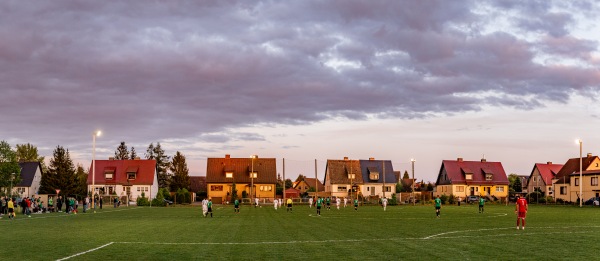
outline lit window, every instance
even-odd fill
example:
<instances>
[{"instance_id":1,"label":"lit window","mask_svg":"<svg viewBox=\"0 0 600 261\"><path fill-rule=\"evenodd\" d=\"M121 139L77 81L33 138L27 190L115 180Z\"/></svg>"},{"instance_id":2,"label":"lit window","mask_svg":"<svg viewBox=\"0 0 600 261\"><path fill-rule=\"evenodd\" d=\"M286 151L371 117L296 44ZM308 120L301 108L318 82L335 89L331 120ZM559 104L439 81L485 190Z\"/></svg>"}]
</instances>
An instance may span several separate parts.
<instances>
[{"instance_id":1,"label":"lit window","mask_svg":"<svg viewBox=\"0 0 600 261\"><path fill-rule=\"evenodd\" d=\"M492 174L486 174L486 180L490 181L491 179L492 181L493 175Z\"/></svg>"},{"instance_id":2,"label":"lit window","mask_svg":"<svg viewBox=\"0 0 600 261\"><path fill-rule=\"evenodd\" d=\"M223 191L223 186L221 185L211 185L211 191Z\"/></svg>"},{"instance_id":3,"label":"lit window","mask_svg":"<svg viewBox=\"0 0 600 261\"><path fill-rule=\"evenodd\" d=\"M108 180L112 180L113 178L113 174L115 173L111 172L106 172L105 175L105 179Z\"/></svg>"},{"instance_id":4,"label":"lit window","mask_svg":"<svg viewBox=\"0 0 600 261\"><path fill-rule=\"evenodd\" d=\"M250 178L257 178L257 172L250 172Z\"/></svg>"},{"instance_id":5,"label":"lit window","mask_svg":"<svg viewBox=\"0 0 600 261\"><path fill-rule=\"evenodd\" d=\"M574 184L575 186L579 186L579 178L575 178L574 180Z\"/></svg>"},{"instance_id":6,"label":"lit window","mask_svg":"<svg viewBox=\"0 0 600 261\"><path fill-rule=\"evenodd\" d=\"M226 173L226 178L233 178L233 172L226 172L225 175Z\"/></svg>"},{"instance_id":7,"label":"lit window","mask_svg":"<svg viewBox=\"0 0 600 261\"><path fill-rule=\"evenodd\" d=\"M464 186L457 186L457 192L464 192Z\"/></svg>"},{"instance_id":8,"label":"lit window","mask_svg":"<svg viewBox=\"0 0 600 261\"><path fill-rule=\"evenodd\" d=\"M472 174L466 174L465 177L466 180L472 180Z\"/></svg>"},{"instance_id":9,"label":"lit window","mask_svg":"<svg viewBox=\"0 0 600 261\"><path fill-rule=\"evenodd\" d=\"M598 177L592 177L591 180L591 185L594 186L598 186Z\"/></svg>"},{"instance_id":10,"label":"lit window","mask_svg":"<svg viewBox=\"0 0 600 261\"><path fill-rule=\"evenodd\" d=\"M348 174L348 179L355 179L355 174Z\"/></svg>"}]
</instances>

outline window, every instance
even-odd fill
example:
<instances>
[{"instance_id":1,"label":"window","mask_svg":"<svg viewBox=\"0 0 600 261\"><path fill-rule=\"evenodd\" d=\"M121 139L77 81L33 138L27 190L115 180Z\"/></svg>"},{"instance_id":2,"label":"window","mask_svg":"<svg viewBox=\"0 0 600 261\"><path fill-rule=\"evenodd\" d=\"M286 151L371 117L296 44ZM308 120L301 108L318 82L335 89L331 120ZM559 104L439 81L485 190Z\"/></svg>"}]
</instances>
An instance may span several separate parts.
<instances>
[{"instance_id":1,"label":"window","mask_svg":"<svg viewBox=\"0 0 600 261\"><path fill-rule=\"evenodd\" d=\"M137 191L140 192L141 190L141 188L139 187L137 187ZM143 191L143 190L142 189L142 191Z\"/></svg>"},{"instance_id":2,"label":"window","mask_svg":"<svg viewBox=\"0 0 600 261\"><path fill-rule=\"evenodd\" d=\"M500 186L496 187L496 192L504 192L504 187L503 186Z\"/></svg>"},{"instance_id":3,"label":"window","mask_svg":"<svg viewBox=\"0 0 600 261\"><path fill-rule=\"evenodd\" d=\"M233 178L233 172L226 172L225 175L226 173L226 178Z\"/></svg>"},{"instance_id":4,"label":"window","mask_svg":"<svg viewBox=\"0 0 600 261\"><path fill-rule=\"evenodd\" d=\"M472 174L465 174L465 179L468 180L472 180Z\"/></svg>"},{"instance_id":5,"label":"window","mask_svg":"<svg viewBox=\"0 0 600 261\"><path fill-rule=\"evenodd\" d=\"M391 192L391 187L389 186L385 186L384 189L385 192Z\"/></svg>"},{"instance_id":6,"label":"window","mask_svg":"<svg viewBox=\"0 0 600 261\"><path fill-rule=\"evenodd\" d=\"M373 173L370 173L369 176L370 180L379 180L379 173L375 173L377 172Z\"/></svg>"},{"instance_id":7,"label":"window","mask_svg":"<svg viewBox=\"0 0 600 261\"><path fill-rule=\"evenodd\" d=\"M108 180L112 180L113 178L113 174L115 173L111 172L106 172L105 175L105 179Z\"/></svg>"},{"instance_id":8,"label":"window","mask_svg":"<svg viewBox=\"0 0 600 261\"><path fill-rule=\"evenodd\" d=\"M135 180L136 178L136 173L134 172L130 172L128 173L127 174L128 180Z\"/></svg>"},{"instance_id":9,"label":"window","mask_svg":"<svg viewBox=\"0 0 600 261\"><path fill-rule=\"evenodd\" d=\"M574 181L574 186L579 186L579 178L575 178Z\"/></svg>"},{"instance_id":10,"label":"window","mask_svg":"<svg viewBox=\"0 0 600 261\"><path fill-rule=\"evenodd\" d=\"M272 186L260 186L260 191L272 191Z\"/></svg>"},{"instance_id":11,"label":"window","mask_svg":"<svg viewBox=\"0 0 600 261\"><path fill-rule=\"evenodd\" d=\"M250 178L257 178L257 172L250 172Z\"/></svg>"},{"instance_id":12,"label":"window","mask_svg":"<svg viewBox=\"0 0 600 261\"><path fill-rule=\"evenodd\" d=\"M536 182L536 176L533 177L533 182Z\"/></svg>"},{"instance_id":13,"label":"window","mask_svg":"<svg viewBox=\"0 0 600 261\"><path fill-rule=\"evenodd\" d=\"M211 185L211 191L223 191L223 186L221 185Z\"/></svg>"},{"instance_id":14,"label":"window","mask_svg":"<svg viewBox=\"0 0 600 261\"><path fill-rule=\"evenodd\" d=\"M147 187L145 187L145 191L148 191L149 188Z\"/></svg>"},{"instance_id":15,"label":"window","mask_svg":"<svg viewBox=\"0 0 600 261\"><path fill-rule=\"evenodd\" d=\"M560 193L561 195L565 195L568 193L566 192L567 188L566 186L561 186L560 189Z\"/></svg>"},{"instance_id":16,"label":"window","mask_svg":"<svg viewBox=\"0 0 600 261\"><path fill-rule=\"evenodd\" d=\"M347 187L345 186L338 186L337 189L338 192L345 192L347 191Z\"/></svg>"},{"instance_id":17,"label":"window","mask_svg":"<svg viewBox=\"0 0 600 261\"><path fill-rule=\"evenodd\" d=\"M490 181L491 179L492 181L493 175L492 174L486 174L486 180Z\"/></svg>"},{"instance_id":18,"label":"window","mask_svg":"<svg viewBox=\"0 0 600 261\"><path fill-rule=\"evenodd\" d=\"M591 180L591 185L594 186L598 186L598 177L592 177Z\"/></svg>"},{"instance_id":19,"label":"window","mask_svg":"<svg viewBox=\"0 0 600 261\"><path fill-rule=\"evenodd\" d=\"M464 192L464 186L457 186L457 192Z\"/></svg>"},{"instance_id":20,"label":"window","mask_svg":"<svg viewBox=\"0 0 600 261\"><path fill-rule=\"evenodd\" d=\"M367 187L367 191L369 191L369 188L371 187Z\"/></svg>"},{"instance_id":21,"label":"window","mask_svg":"<svg viewBox=\"0 0 600 261\"><path fill-rule=\"evenodd\" d=\"M348 179L355 179L355 174L348 174Z\"/></svg>"}]
</instances>

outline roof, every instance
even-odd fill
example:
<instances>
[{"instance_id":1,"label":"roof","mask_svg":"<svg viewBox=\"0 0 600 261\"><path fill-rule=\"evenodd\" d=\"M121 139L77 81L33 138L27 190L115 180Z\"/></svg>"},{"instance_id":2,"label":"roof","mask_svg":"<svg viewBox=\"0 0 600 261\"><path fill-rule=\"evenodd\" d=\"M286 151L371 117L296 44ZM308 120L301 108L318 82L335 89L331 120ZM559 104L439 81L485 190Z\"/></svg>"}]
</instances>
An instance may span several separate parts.
<instances>
[{"instance_id":1,"label":"roof","mask_svg":"<svg viewBox=\"0 0 600 261\"><path fill-rule=\"evenodd\" d=\"M541 176L544 183L544 184L548 185L552 184L552 180L555 176L560 170L563 166L563 164L541 163L536 163L533 170L532 171L532 175L536 168L537 168Z\"/></svg>"},{"instance_id":2,"label":"roof","mask_svg":"<svg viewBox=\"0 0 600 261\"><path fill-rule=\"evenodd\" d=\"M580 159L579 157L577 158L572 158L567 161L558 172L555 177L560 178L568 176L576 172L578 173L579 172L580 164ZM587 155L589 156L581 158L582 162L582 170L586 170L594 160L598 159L598 156Z\"/></svg>"},{"instance_id":3,"label":"roof","mask_svg":"<svg viewBox=\"0 0 600 261\"><path fill-rule=\"evenodd\" d=\"M397 181L395 177L393 168L391 160L360 160L360 166L362 171L363 177L363 181L366 183L384 183L384 179L388 183L396 183ZM377 180L371 180L369 174L374 173L380 174ZM385 175L383 175L384 171L382 170L385 164Z\"/></svg>"},{"instance_id":4,"label":"roof","mask_svg":"<svg viewBox=\"0 0 600 261\"><path fill-rule=\"evenodd\" d=\"M478 161L464 161L461 159L456 160L443 160L436 183L436 185L449 184L481 185L508 185L509 183L507 176L501 163L500 162ZM465 178L466 174L472 174L472 180L466 180ZM492 180L486 180L486 174L492 174ZM448 177L443 177L444 170L447 176Z\"/></svg>"},{"instance_id":5,"label":"roof","mask_svg":"<svg viewBox=\"0 0 600 261\"><path fill-rule=\"evenodd\" d=\"M192 191L193 192L206 191L207 188L206 183L206 176L190 176L190 188Z\"/></svg>"},{"instance_id":6,"label":"roof","mask_svg":"<svg viewBox=\"0 0 600 261\"><path fill-rule=\"evenodd\" d=\"M304 180L309 186L310 187L315 187L315 181L317 184L318 191L324 191L325 188L324 187L323 183L319 180L315 178L305 178Z\"/></svg>"},{"instance_id":7,"label":"roof","mask_svg":"<svg viewBox=\"0 0 600 261\"><path fill-rule=\"evenodd\" d=\"M40 162L19 162L19 166L21 167L21 182L15 185L15 187L31 187L36 173L39 167L41 174L41 166Z\"/></svg>"},{"instance_id":8,"label":"roof","mask_svg":"<svg viewBox=\"0 0 600 261\"><path fill-rule=\"evenodd\" d=\"M253 159L249 158L231 158L227 156L224 158L208 158L207 161L206 183L230 183L234 182L239 183L272 184L277 183L276 162L276 158L257 158ZM256 178L252 179L250 175L251 170L257 173ZM227 178L226 175L227 171L233 173L232 178Z\"/></svg>"},{"instance_id":9,"label":"roof","mask_svg":"<svg viewBox=\"0 0 600 261\"><path fill-rule=\"evenodd\" d=\"M348 174L352 173L355 174L355 178L351 181L355 184L360 184L364 183L363 180L362 170L361 169L359 160L334 160L328 159L327 161L325 175L325 180L329 179L331 184L350 184L351 180L348 178Z\"/></svg>"},{"instance_id":10,"label":"roof","mask_svg":"<svg viewBox=\"0 0 600 261\"><path fill-rule=\"evenodd\" d=\"M156 164L156 160L95 160L95 178L94 183L97 184L126 185L151 185L155 182ZM90 165L90 170L87 181L88 185L91 185L93 177L92 172L92 168ZM127 172L136 172L136 178L130 181L127 176ZM106 178L105 173L113 173L113 178L108 180Z\"/></svg>"}]
</instances>

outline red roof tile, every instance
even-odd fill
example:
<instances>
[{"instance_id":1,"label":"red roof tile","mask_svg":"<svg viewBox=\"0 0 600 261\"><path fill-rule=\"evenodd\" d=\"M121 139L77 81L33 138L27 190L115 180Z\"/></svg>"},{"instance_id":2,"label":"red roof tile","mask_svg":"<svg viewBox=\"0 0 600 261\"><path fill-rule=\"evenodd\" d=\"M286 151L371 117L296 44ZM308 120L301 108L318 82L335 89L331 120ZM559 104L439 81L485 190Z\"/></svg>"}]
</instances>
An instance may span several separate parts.
<instances>
[{"instance_id":1,"label":"red roof tile","mask_svg":"<svg viewBox=\"0 0 600 261\"><path fill-rule=\"evenodd\" d=\"M546 185L548 185L552 184L552 180L560 170L563 166L563 164L551 164L545 163L547 164L541 163L536 163L532 172L532 174L536 167L542 177L543 181Z\"/></svg>"},{"instance_id":2,"label":"red roof tile","mask_svg":"<svg viewBox=\"0 0 600 261\"><path fill-rule=\"evenodd\" d=\"M154 183L155 175L155 170L156 160L95 160L95 184L104 184L127 185L151 185ZM112 171L114 172L112 180L105 180L105 171ZM128 180L127 172L136 172L136 178L133 180ZM90 169L87 181L88 185L92 184L92 180L93 176L91 171L92 167L90 165Z\"/></svg>"},{"instance_id":3,"label":"red roof tile","mask_svg":"<svg viewBox=\"0 0 600 261\"><path fill-rule=\"evenodd\" d=\"M436 185L451 184L482 185L508 185L509 182L502 165L500 162L478 161L447 160L446 160L443 160L436 184ZM467 180L464 178L466 173L472 174L472 180ZM492 180L486 180L486 174L492 174ZM447 177L443 178L442 175L445 170Z\"/></svg>"},{"instance_id":4,"label":"red roof tile","mask_svg":"<svg viewBox=\"0 0 600 261\"><path fill-rule=\"evenodd\" d=\"M257 177L252 181L256 184L273 184L277 183L276 162L276 158L256 158L252 164L252 158L207 158L207 166L206 183L230 183L234 181L237 183L251 183L250 173L252 169L257 173ZM233 172L233 178L226 178L226 172Z\"/></svg>"}]
</instances>

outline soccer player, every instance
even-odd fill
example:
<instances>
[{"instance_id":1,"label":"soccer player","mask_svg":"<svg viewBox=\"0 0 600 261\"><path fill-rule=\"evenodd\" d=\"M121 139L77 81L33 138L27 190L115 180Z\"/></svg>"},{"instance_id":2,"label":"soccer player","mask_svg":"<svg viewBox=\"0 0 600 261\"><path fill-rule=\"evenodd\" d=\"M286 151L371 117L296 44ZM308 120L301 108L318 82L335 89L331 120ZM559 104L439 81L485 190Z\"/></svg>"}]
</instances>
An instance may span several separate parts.
<instances>
[{"instance_id":1,"label":"soccer player","mask_svg":"<svg viewBox=\"0 0 600 261\"><path fill-rule=\"evenodd\" d=\"M484 212L484 208L485 200L483 197L480 197L479 200L479 213L483 213Z\"/></svg>"},{"instance_id":2,"label":"soccer player","mask_svg":"<svg viewBox=\"0 0 600 261\"><path fill-rule=\"evenodd\" d=\"M309 208L312 208L313 200L313 199L311 196L309 199Z\"/></svg>"},{"instance_id":3,"label":"soccer player","mask_svg":"<svg viewBox=\"0 0 600 261\"><path fill-rule=\"evenodd\" d=\"M330 197L327 197L326 200L326 205L328 210L330 210L330 205L331 201L330 203Z\"/></svg>"},{"instance_id":4,"label":"soccer player","mask_svg":"<svg viewBox=\"0 0 600 261\"><path fill-rule=\"evenodd\" d=\"M240 209L239 208L239 200L237 199L235 199L234 204L234 213L239 213Z\"/></svg>"},{"instance_id":5,"label":"soccer player","mask_svg":"<svg viewBox=\"0 0 600 261\"><path fill-rule=\"evenodd\" d=\"M279 200L278 199L274 199L274 203L273 201L274 205L274 209L277 210L278 208L278 202Z\"/></svg>"},{"instance_id":6,"label":"soccer player","mask_svg":"<svg viewBox=\"0 0 600 261\"><path fill-rule=\"evenodd\" d=\"M348 198L346 197L344 197L344 208L348 207L347 206L347 202Z\"/></svg>"},{"instance_id":7,"label":"soccer player","mask_svg":"<svg viewBox=\"0 0 600 261\"><path fill-rule=\"evenodd\" d=\"M388 201L386 197L385 196L382 200L382 205L385 212L386 210L387 203Z\"/></svg>"},{"instance_id":8,"label":"soccer player","mask_svg":"<svg viewBox=\"0 0 600 261\"><path fill-rule=\"evenodd\" d=\"M14 205L13 199L11 198L10 198L7 204L8 208L8 212L9 218L10 219L12 220L15 216Z\"/></svg>"},{"instance_id":9,"label":"soccer player","mask_svg":"<svg viewBox=\"0 0 600 261\"><path fill-rule=\"evenodd\" d=\"M525 228L525 222L526 214L528 210L528 204L525 198L521 198L520 195L517 195L515 214L517 214L517 225L516 227L518 231L519 227L519 221L522 220L522 230L526 229Z\"/></svg>"},{"instance_id":10,"label":"soccer player","mask_svg":"<svg viewBox=\"0 0 600 261\"><path fill-rule=\"evenodd\" d=\"M259 206L259 199L257 198L255 198L255 208Z\"/></svg>"},{"instance_id":11,"label":"soccer player","mask_svg":"<svg viewBox=\"0 0 600 261\"><path fill-rule=\"evenodd\" d=\"M209 199L207 205L208 213L210 213L211 218L213 217L212 206L212 201L213 200Z\"/></svg>"},{"instance_id":12,"label":"soccer player","mask_svg":"<svg viewBox=\"0 0 600 261\"><path fill-rule=\"evenodd\" d=\"M208 200L206 199L205 198L202 202L202 206L203 216L206 217L208 212Z\"/></svg>"},{"instance_id":13,"label":"soccer player","mask_svg":"<svg viewBox=\"0 0 600 261\"><path fill-rule=\"evenodd\" d=\"M439 194L434 201L435 202L436 216L438 218L440 218L441 200Z\"/></svg>"},{"instance_id":14,"label":"soccer player","mask_svg":"<svg viewBox=\"0 0 600 261\"><path fill-rule=\"evenodd\" d=\"M341 199L338 197L336 197L336 205L338 211L340 208Z\"/></svg>"},{"instance_id":15,"label":"soccer player","mask_svg":"<svg viewBox=\"0 0 600 261\"><path fill-rule=\"evenodd\" d=\"M323 203L321 198L319 197L318 197L316 202L317 214L319 217L321 213L321 209L322 203Z\"/></svg>"},{"instance_id":16,"label":"soccer player","mask_svg":"<svg viewBox=\"0 0 600 261\"><path fill-rule=\"evenodd\" d=\"M287 200L287 211L291 212L292 210L292 200L293 199L289 198Z\"/></svg>"},{"instance_id":17,"label":"soccer player","mask_svg":"<svg viewBox=\"0 0 600 261\"><path fill-rule=\"evenodd\" d=\"M357 197L354 201L354 207L356 211L358 207L358 199Z\"/></svg>"}]
</instances>

